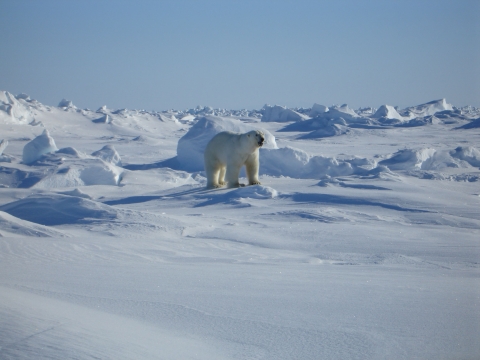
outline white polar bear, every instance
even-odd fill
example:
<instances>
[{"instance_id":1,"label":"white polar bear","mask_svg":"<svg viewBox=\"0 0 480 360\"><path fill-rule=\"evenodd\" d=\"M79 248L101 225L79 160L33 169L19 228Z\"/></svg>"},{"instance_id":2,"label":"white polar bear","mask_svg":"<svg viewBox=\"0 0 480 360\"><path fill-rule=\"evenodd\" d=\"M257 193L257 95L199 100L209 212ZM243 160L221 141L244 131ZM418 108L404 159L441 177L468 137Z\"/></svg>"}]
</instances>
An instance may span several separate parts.
<instances>
[{"instance_id":1,"label":"white polar bear","mask_svg":"<svg viewBox=\"0 0 480 360\"><path fill-rule=\"evenodd\" d=\"M258 179L259 165L259 149L263 144L265 140L264 134L258 130L254 130L249 132L241 134L227 131L221 132L214 136L207 145L204 154L205 168L207 179L207 188L216 188L228 184L229 188L245 186L239 183L239 176L242 166L245 165L249 185L260 184Z\"/></svg>"}]
</instances>

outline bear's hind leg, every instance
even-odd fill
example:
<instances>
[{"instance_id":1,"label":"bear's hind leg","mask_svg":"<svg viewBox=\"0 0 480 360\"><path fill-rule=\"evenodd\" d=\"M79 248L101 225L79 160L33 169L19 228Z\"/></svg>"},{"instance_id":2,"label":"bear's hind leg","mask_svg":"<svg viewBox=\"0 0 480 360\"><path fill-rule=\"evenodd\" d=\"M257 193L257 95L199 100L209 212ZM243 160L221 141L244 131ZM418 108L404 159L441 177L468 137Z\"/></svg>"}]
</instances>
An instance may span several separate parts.
<instances>
[{"instance_id":1,"label":"bear's hind leg","mask_svg":"<svg viewBox=\"0 0 480 360\"><path fill-rule=\"evenodd\" d=\"M240 184L239 181L239 177L241 166L229 164L227 165L226 174L226 179L229 188L232 188L245 186L244 184Z\"/></svg>"},{"instance_id":2,"label":"bear's hind leg","mask_svg":"<svg viewBox=\"0 0 480 360\"><path fill-rule=\"evenodd\" d=\"M206 166L207 187L208 188L217 188L221 186L219 183L219 175L221 170L219 167L211 166Z\"/></svg>"},{"instance_id":3,"label":"bear's hind leg","mask_svg":"<svg viewBox=\"0 0 480 360\"><path fill-rule=\"evenodd\" d=\"M227 167L223 166L220 168L218 180L219 185L223 186L226 185L225 176L226 172L226 168Z\"/></svg>"}]
</instances>

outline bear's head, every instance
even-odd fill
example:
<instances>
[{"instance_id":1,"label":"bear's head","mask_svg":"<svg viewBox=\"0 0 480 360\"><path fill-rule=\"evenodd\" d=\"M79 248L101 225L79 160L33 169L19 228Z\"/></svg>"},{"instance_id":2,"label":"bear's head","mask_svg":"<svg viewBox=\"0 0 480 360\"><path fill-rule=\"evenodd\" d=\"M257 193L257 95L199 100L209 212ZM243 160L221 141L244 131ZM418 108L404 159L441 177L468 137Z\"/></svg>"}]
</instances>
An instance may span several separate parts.
<instances>
[{"instance_id":1,"label":"bear's head","mask_svg":"<svg viewBox=\"0 0 480 360\"><path fill-rule=\"evenodd\" d=\"M265 136L264 133L259 130L252 130L246 134L250 141L252 141L252 143L255 143L256 147L260 147L263 146L265 140Z\"/></svg>"}]
</instances>

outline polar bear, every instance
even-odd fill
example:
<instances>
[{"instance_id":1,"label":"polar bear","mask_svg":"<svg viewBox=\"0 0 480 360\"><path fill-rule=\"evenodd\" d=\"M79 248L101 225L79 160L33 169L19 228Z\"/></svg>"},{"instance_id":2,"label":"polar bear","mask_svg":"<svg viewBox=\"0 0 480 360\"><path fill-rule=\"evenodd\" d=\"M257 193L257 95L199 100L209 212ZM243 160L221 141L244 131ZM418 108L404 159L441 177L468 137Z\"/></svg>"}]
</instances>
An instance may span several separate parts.
<instances>
[{"instance_id":1,"label":"polar bear","mask_svg":"<svg viewBox=\"0 0 480 360\"><path fill-rule=\"evenodd\" d=\"M258 179L259 165L259 149L263 144L265 140L265 134L258 130L253 130L243 134L226 131L221 132L214 136L207 145L204 154L205 169L207 178L207 188L217 188L226 184L231 188L236 187L245 186L239 183L239 176L242 166L245 165L249 185L260 184Z\"/></svg>"}]
</instances>

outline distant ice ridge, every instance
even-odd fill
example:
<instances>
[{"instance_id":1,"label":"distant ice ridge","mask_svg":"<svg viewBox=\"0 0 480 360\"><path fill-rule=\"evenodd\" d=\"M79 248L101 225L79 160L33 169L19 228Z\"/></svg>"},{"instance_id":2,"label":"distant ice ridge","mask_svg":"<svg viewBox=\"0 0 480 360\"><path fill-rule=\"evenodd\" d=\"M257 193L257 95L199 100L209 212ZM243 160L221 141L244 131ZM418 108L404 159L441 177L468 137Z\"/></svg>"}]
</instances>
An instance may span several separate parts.
<instances>
[{"instance_id":1,"label":"distant ice ridge","mask_svg":"<svg viewBox=\"0 0 480 360\"><path fill-rule=\"evenodd\" d=\"M393 106L387 105L382 105L375 113L372 117L378 119L384 118L387 119L394 119L402 121L404 120L403 118L397 111Z\"/></svg>"},{"instance_id":2,"label":"distant ice ridge","mask_svg":"<svg viewBox=\"0 0 480 360\"><path fill-rule=\"evenodd\" d=\"M308 117L293 110L280 106L274 105L276 106L265 105L262 110L262 117L261 122L281 122L302 121L308 119Z\"/></svg>"},{"instance_id":3,"label":"distant ice ridge","mask_svg":"<svg viewBox=\"0 0 480 360\"><path fill-rule=\"evenodd\" d=\"M244 133L253 130L260 130L264 132L265 136L265 148L277 148L276 142L274 136L268 131L258 126L251 125L235 119L212 116L206 116L201 119L193 126L189 130L179 141L177 147L177 158L183 169L189 171L200 171L204 169L204 158L203 156L204 150L209 141L218 133L224 131L231 131L237 133Z\"/></svg>"},{"instance_id":4,"label":"distant ice ridge","mask_svg":"<svg viewBox=\"0 0 480 360\"><path fill-rule=\"evenodd\" d=\"M452 105L446 102L446 99L440 99L423 104L407 108L401 111L401 115L409 119L417 118L426 116L433 115L438 112L447 111L452 111L454 110Z\"/></svg>"},{"instance_id":5,"label":"distant ice ridge","mask_svg":"<svg viewBox=\"0 0 480 360\"><path fill-rule=\"evenodd\" d=\"M34 116L28 104L29 100L30 102L34 101L27 96L29 95L21 94L17 97L6 91L0 91L0 120L11 123L27 124L34 121Z\"/></svg>"}]
</instances>

